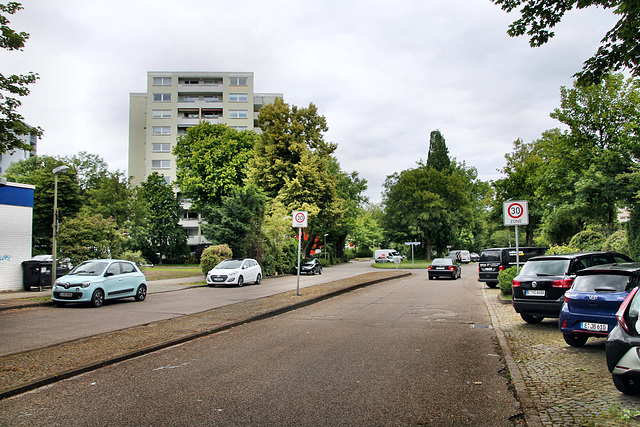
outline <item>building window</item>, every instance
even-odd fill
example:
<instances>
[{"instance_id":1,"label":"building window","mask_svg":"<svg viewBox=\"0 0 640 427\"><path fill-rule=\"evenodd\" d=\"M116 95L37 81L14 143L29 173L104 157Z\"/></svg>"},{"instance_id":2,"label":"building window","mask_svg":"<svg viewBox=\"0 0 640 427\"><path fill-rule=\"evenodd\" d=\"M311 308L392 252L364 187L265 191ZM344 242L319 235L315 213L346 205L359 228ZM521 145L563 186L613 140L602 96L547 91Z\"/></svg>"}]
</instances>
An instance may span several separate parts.
<instances>
[{"instance_id":1,"label":"building window","mask_svg":"<svg viewBox=\"0 0 640 427\"><path fill-rule=\"evenodd\" d=\"M152 117L155 118L170 118L172 117L171 110L155 110L155 108L152 112Z\"/></svg>"},{"instance_id":2,"label":"building window","mask_svg":"<svg viewBox=\"0 0 640 427\"><path fill-rule=\"evenodd\" d=\"M156 102L171 102L171 93L154 93L153 96L153 101Z\"/></svg>"},{"instance_id":3,"label":"building window","mask_svg":"<svg viewBox=\"0 0 640 427\"><path fill-rule=\"evenodd\" d=\"M184 102L196 102L199 100L199 96L184 96L181 101Z\"/></svg>"},{"instance_id":4,"label":"building window","mask_svg":"<svg viewBox=\"0 0 640 427\"><path fill-rule=\"evenodd\" d=\"M153 80L153 85L156 86L170 86L172 83L172 78L170 77L154 77Z\"/></svg>"},{"instance_id":5,"label":"building window","mask_svg":"<svg viewBox=\"0 0 640 427\"><path fill-rule=\"evenodd\" d=\"M207 102L221 102L222 100L220 96L204 96L204 101Z\"/></svg>"},{"instance_id":6,"label":"building window","mask_svg":"<svg viewBox=\"0 0 640 427\"><path fill-rule=\"evenodd\" d=\"M248 111L246 110L230 110L229 113L229 118L248 118Z\"/></svg>"},{"instance_id":7,"label":"building window","mask_svg":"<svg viewBox=\"0 0 640 427\"><path fill-rule=\"evenodd\" d=\"M169 160L152 160L152 169L169 169L171 166L171 161Z\"/></svg>"},{"instance_id":8,"label":"building window","mask_svg":"<svg viewBox=\"0 0 640 427\"><path fill-rule=\"evenodd\" d=\"M171 133L171 127L169 126L153 126L152 129L152 134L155 135L170 135Z\"/></svg>"},{"instance_id":9,"label":"building window","mask_svg":"<svg viewBox=\"0 0 640 427\"><path fill-rule=\"evenodd\" d=\"M163 176L163 177L165 181L168 185L171 185L171 177L169 176Z\"/></svg>"},{"instance_id":10,"label":"building window","mask_svg":"<svg viewBox=\"0 0 640 427\"><path fill-rule=\"evenodd\" d=\"M169 143L152 143L152 151L155 152L170 152L171 148L171 144Z\"/></svg>"},{"instance_id":11,"label":"building window","mask_svg":"<svg viewBox=\"0 0 640 427\"><path fill-rule=\"evenodd\" d=\"M247 86L247 78L245 77L230 77L230 86Z\"/></svg>"},{"instance_id":12,"label":"building window","mask_svg":"<svg viewBox=\"0 0 640 427\"><path fill-rule=\"evenodd\" d=\"M248 95L245 93L230 93L229 96L229 101L232 102L247 102L248 100Z\"/></svg>"},{"instance_id":13,"label":"building window","mask_svg":"<svg viewBox=\"0 0 640 427\"><path fill-rule=\"evenodd\" d=\"M246 126L230 126L230 128L235 130L240 131L248 130L248 127Z\"/></svg>"},{"instance_id":14,"label":"building window","mask_svg":"<svg viewBox=\"0 0 640 427\"><path fill-rule=\"evenodd\" d=\"M184 80L182 83L186 85L197 85L199 84L199 80Z\"/></svg>"}]
</instances>

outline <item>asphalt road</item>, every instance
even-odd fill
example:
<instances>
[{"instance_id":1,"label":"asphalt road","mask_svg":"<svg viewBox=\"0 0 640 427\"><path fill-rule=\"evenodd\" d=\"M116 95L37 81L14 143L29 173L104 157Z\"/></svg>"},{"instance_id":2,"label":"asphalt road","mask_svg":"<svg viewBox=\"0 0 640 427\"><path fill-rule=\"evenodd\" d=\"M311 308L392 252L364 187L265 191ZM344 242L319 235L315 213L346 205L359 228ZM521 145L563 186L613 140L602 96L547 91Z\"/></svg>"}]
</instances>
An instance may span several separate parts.
<instances>
[{"instance_id":1,"label":"asphalt road","mask_svg":"<svg viewBox=\"0 0 640 427\"><path fill-rule=\"evenodd\" d=\"M503 364L495 345L495 336L476 276L475 264L463 267L463 280L427 281L426 271L415 271L411 277L373 285L282 315L234 328L226 332L197 340L79 376L0 402L0 420L15 425L288 425L303 426L332 425L472 425L511 426L510 417L518 413L518 407L502 374Z\"/></svg>"},{"instance_id":2,"label":"asphalt road","mask_svg":"<svg viewBox=\"0 0 640 427\"><path fill-rule=\"evenodd\" d=\"M133 298L112 301L97 309L78 304L70 304L61 308L50 306L0 312L0 355L6 355L68 341L148 323L200 312L213 308L297 289L297 276L283 276L264 279L260 285L247 284L241 288L234 286L200 287L173 292L149 293L145 302L135 302ZM323 269L323 275L304 275L300 277L300 288L353 276L373 271L370 263L347 263Z\"/></svg>"}]
</instances>

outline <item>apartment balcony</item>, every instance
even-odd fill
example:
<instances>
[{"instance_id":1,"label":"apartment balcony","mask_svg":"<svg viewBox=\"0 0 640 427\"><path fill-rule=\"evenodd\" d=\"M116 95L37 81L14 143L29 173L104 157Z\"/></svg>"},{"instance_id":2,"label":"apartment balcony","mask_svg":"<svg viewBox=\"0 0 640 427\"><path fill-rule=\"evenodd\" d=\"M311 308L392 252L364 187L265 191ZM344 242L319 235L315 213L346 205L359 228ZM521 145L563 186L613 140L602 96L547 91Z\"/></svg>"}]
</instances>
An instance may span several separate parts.
<instances>
[{"instance_id":1,"label":"apartment balcony","mask_svg":"<svg viewBox=\"0 0 640 427\"><path fill-rule=\"evenodd\" d=\"M223 102L220 98L220 100L211 101L199 100L190 102L182 100L178 100L177 106L180 108L192 109L201 108L210 109L214 108L223 109Z\"/></svg>"},{"instance_id":2,"label":"apartment balcony","mask_svg":"<svg viewBox=\"0 0 640 427\"><path fill-rule=\"evenodd\" d=\"M191 93L214 92L223 92L223 83L217 84L205 84L201 83L199 84L178 84L178 88L179 92Z\"/></svg>"}]
</instances>

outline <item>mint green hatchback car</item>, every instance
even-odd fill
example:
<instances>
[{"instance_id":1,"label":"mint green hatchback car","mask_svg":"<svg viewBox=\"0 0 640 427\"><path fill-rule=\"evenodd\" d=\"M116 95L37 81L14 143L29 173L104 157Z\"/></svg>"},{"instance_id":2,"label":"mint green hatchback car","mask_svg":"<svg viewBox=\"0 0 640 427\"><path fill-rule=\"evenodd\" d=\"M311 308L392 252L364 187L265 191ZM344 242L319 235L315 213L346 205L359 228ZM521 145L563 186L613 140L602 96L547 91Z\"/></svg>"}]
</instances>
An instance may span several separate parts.
<instances>
[{"instance_id":1,"label":"mint green hatchback car","mask_svg":"<svg viewBox=\"0 0 640 427\"><path fill-rule=\"evenodd\" d=\"M63 306L67 303L87 303L94 307L101 307L105 300L133 297L137 302L146 300L147 290L146 277L133 262L122 260L102 259L82 262L66 275L57 279L52 291L52 301L59 306Z\"/></svg>"}]
</instances>

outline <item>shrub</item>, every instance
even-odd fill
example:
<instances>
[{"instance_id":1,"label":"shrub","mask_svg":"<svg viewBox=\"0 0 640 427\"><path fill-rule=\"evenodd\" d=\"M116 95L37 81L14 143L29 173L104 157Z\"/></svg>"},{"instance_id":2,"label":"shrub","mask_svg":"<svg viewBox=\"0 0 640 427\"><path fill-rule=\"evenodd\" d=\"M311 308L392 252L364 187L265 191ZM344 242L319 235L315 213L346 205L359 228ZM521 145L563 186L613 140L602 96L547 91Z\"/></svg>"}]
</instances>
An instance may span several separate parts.
<instances>
[{"instance_id":1,"label":"shrub","mask_svg":"<svg viewBox=\"0 0 640 427\"><path fill-rule=\"evenodd\" d=\"M207 273L219 263L225 259L232 257L232 251L226 243L221 245L216 245L207 247L203 252L201 256L200 265L204 275L206 276Z\"/></svg>"},{"instance_id":2,"label":"shrub","mask_svg":"<svg viewBox=\"0 0 640 427\"><path fill-rule=\"evenodd\" d=\"M569 243L569 247L570 246L578 248L583 251L601 251L605 240L605 236L601 232L587 229L576 234L572 237Z\"/></svg>"},{"instance_id":3,"label":"shrub","mask_svg":"<svg viewBox=\"0 0 640 427\"><path fill-rule=\"evenodd\" d=\"M547 255L558 254L563 254L576 252L580 252L579 248L568 245L552 245L546 253Z\"/></svg>"},{"instance_id":4,"label":"shrub","mask_svg":"<svg viewBox=\"0 0 640 427\"><path fill-rule=\"evenodd\" d=\"M618 252L624 254L631 254L630 248L628 243L627 232L625 229L620 229L607 238L603 246L603 251Z\"/></svg>"},{"instance_id":5,"label":"shrub","mask_svg":"<svg viewBox=\"0 0 640 427\"><path fill-rule=\"evenodd\" d=\"M500 271L498 275L499 286L503 295L512 295L512 280L517 276L518 270L516 266L514 266L507 269Z\"/></svg>"}]
</instances>

